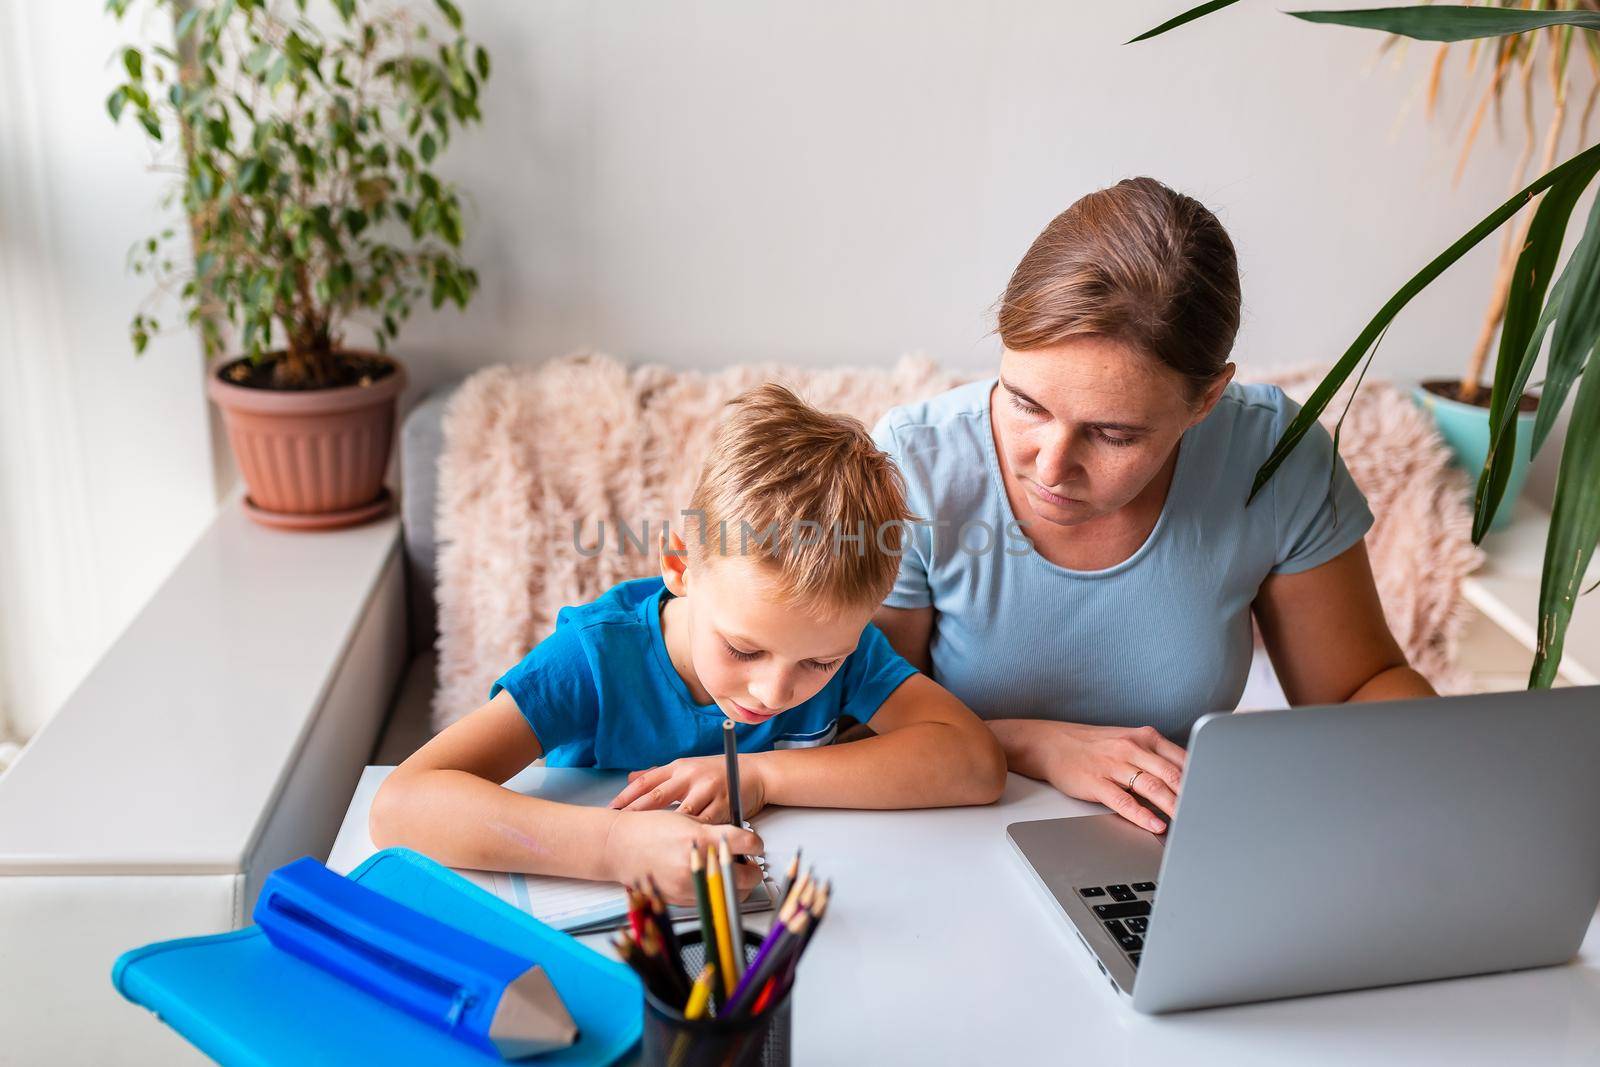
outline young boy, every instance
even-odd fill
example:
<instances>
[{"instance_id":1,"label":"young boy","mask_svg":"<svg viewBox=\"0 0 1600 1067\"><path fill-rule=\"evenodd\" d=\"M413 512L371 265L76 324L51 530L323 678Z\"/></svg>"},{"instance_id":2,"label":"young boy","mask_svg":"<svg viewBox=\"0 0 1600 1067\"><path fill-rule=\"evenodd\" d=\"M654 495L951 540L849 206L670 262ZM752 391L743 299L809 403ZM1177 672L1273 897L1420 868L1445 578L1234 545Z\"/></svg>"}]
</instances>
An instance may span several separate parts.
<instances>
[{"instance_id":1,"label":"young boy","mask_svg":"<svg viewBox=\"0 0 1600 1067\"><path fill-rule=\"evenodd\" d=\"M497 681L488 702L438 735L392 773L375 798L369 826L375 844L411 846L450 866L535 872L630 883L652 874L674 902L693 901L685 858L691 845L712 844L725 834L738 854L760 854L758 836L727 825L721 723L735 722L745 816L767 805L897 808L990 803L1005 787L1005 760L989 729L958 700L903 660L869 619L893 585L907 511L898 471L856 419L818 412L775 383L736 398L715 437L687 513L699 517L687 548L680 537L662 540L662 577L624 581L590 604L561 610L555 631ZM580 807L523 796L499 786L542 754L548 766L626 768L635 772L609 808ZM870 726L869 737L831 746L843 716ZM741 892L760 879L753 865L738 866Z\"/></svg>"}]
</instances>

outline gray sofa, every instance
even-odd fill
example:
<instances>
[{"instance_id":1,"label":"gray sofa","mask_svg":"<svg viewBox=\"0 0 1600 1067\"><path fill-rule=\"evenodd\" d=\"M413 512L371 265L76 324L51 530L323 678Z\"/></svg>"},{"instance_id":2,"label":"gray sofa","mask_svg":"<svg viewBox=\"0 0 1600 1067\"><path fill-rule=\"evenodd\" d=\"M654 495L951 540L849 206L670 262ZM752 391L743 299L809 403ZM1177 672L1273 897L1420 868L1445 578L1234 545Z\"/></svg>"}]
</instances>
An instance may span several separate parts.
<instances>
[{"instance_id":1,"label":"gray sofa","mask_svg":"<svg viewBox=\"0 0 1600 1067\"><path fill-rule=\"evenodd\" d=\"M435 514L438 479L438 461L443 447L443 414L459 382L452 381L429 392L403 418L400 435L401 512L410 661L388 720L373 752L373 764L396 765L433 735L429 722L436 663L437 609L434 597L437 547Z\"/></svg>"},{"instance_id":2,"label":"gray sofa","mask_svg":"<svg viewBox=\"0 0 1600 1067\"><path fill-rule=\"evenodd\" d=\"M437 608L434 597L437 547L435 507L437 502L438 462L443 446L443 417L449 402L460 382L455 379L429 392L403 419L400 439L403 525L409 634L412 658L386 728L375 750L373 764L395 765L432 736L429 717L436 665ZM1258 648L1241 708L1281 707L1287 703L1267 657Z\"/></svg>"}]
</instances>

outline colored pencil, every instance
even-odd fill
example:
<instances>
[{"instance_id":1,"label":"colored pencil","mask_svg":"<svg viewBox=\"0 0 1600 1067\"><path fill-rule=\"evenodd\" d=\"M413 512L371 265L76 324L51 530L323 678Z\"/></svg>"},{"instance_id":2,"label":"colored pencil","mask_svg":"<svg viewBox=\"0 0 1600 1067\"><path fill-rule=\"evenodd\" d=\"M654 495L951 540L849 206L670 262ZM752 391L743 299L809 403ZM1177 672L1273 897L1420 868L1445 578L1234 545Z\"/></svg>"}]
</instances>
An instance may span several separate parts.
<instances>
[{"instance_id":1,"label":"colored pencil","mask_svg":"<svg viewBox=\"0 0 1600 1067\"><path fill-rule=\"evenodd\" d=\"M813 871L808 869L792 882L785 894L783 904L793 900L797 901L801 892L809 885L813 877Z\"/></svg>"},{"instance_id":2,"label":"colored pencil","mask_svg":"<svg viewBox=\"0 0 1600 1067\"><path fill-rule=\"evenodd\" d=\"M665 948L657 928L652 925L646 927L644 936L640 942L640 948L644 955L661 974L663 987L669 995L661 997L669 1003L685 1003L691 991L690 984L681 968L675 968L668 962L665 952Z\"/></svg>"},{"instance_id":3,"label":"colored pencil","mask_svg":"<svg viewBox=\"0 0 1600 1067\"><path fill-rule=\"evenodd\" d=\"M706 962L692 979L683 964L682 945L656 876L647 874L643 882L626 888L629 924L612 942L620 959L633 969L660 1009L680 1008L683 1021L752 1018L785 1003L800 961L828 909L833 885L818 879L814 869L802 869L799 849L790 861L781 893L768 881L779 905L772 925L746 965L741 910L729 837L725 833L716 845L690 849L688 860L701 926ZM695 1044L690 1030L678 1032L668 1063L681 1062ZM742 1047L746 1032L734 1048Z\"/></svg>"},{"instance_id":4,"label":"colored pencil","mask_svg":"<svg viewBox=\"0 0 1600 1067\"><path fill-rule=\"evenodd\" d=\"M798 876L802 850L798 847L788 866L779 896L774 902L774 906L779 907L786 902Z\"/></svg>"},{"instance_id":5,"label":"colored pencil","mask_svg":"<svg viewBox=\"0 0 1600 1067\"><path fill-rule=\"evenodd\" d=\"M697 1020L705 1017L709 1006L714 974L713 965L707 964L696 978L684 1010L685 1019Z\"/></svg>"},{"instance_id":6,"label":"colored pencil","mask_svg":"<svg viewBox=\"0 0 1600 1067\"><path fill-rule=\"evenodd\" d=\"M832 884L831 879L823 883L811 911L813 916L813 931L820 925L825 915L831 896Z\"/></svg>"},{"instance_id":7,"label":"colored pencil","mask_svg":"<svg viewBox=\"0 0 1600 1067\"><path fill-rule=\"evenodd\" d=\"M708 848L707 863L707 885L713 917L713 928L710 933L714 936L715 952L721 987L725 997L731 995L739 972L735 971L728 926L727 901L719 865L713 861Z\"/></svg>"},{"instance_id":8,"label":"colored pencil","mask_svg":"<svg viewBox=\"0 0 1600 1067\"><path fill-rule=\"evenodd\" d=\"M735 969L732 973L736 978L745 972L745 947L738 888L734 875L730 849L727 837L724 833L718 846L718 856L726 901L729 929L730 947Z\"/></svg>"},{"instance_id":9,"label":"colored pencil","mask_svg":"<svg viewBox=\"0 0 1600 1067\"><path fill-rule=\"evenodd\" d=\"M626 887L626 894L628 905L628 919L629 927L636 942L642 940L644 917L644 910L641 896L636 887Z\"/></svg>"},{"instance_id":10,"label":"colored pencil","mask_svg":"<svg viewBox=\"0 0 1600 1067\"><path fill-rule=\"evenodd\" d=\"M626 935L618 935L612 942L620 958L637 973L641 981L650 992L659 998L668 999L664 997L666 990L662 988L656 969L646 961L637 943L632 941Z\"/></svg>"},{"instance_id":11,"label":"colored pencil","mask_svg":"<svg viewBox=\"0 0 1600 1067\"><path fill-rule=\"evenodd\" d=\"M731 998L720 1013L718 1017L733 1017L748 1010L764 985L768 980L785 972L809 922L808 916L803 912L797 912L783 928L778 941L763 960L761 967L753 972L741 995Z\"/></svg>"},{"instance_id":12,"label":"colored pencil","mask_svg":"<svg viewBox=\"0 0 1600 1067\"><path fill-rule=\"evenodd\" d=\"M775 979L768 979L751 1008L751 1015L759 1015L764 1011L771 999L775 988Z\"/></svg>"},{"instance_id":13,"label":"colored pencil","mask_svg":"<svg viewBox=\"0 0 1600 1067\"><path fill-rule=\"evenodd\" d=\"M654 877L650 874L648 878L649 892L641 892L641 896L648 906L647 915L653 928L658 932L663 948L663 958L676 983L680 985L687 991L692 983L682 960L681 944L674 929L664 898Z\"/></svg>"},{"instance_id":14,"label":"colored pencil","mask_svg":"<svg viewBox=\"0 0 1600 1067\"><path fill-rule=\"evenodd\" d=\"M831 895L831 879L821 885L814 901L809 909L812 917L812 923L807 939L813 934L824 918Z\"/></svg>"},{"instance_id":15,"label":"colored pencil","mask_svg":"<svg viewBox=\"0 0 1600 1067\"><path fill-rule=\"evenodd\" d=\"M790 900L783 906L734 991L732 999L737 999L749 983L760 970L765 959L773 949L798 909L798 901Z\"/></svg>"},{"instance_id":16,"label":"colored pencil","mask_svg":"<svg viewBox=\"0 0 1600 1067\"><path fill-rule=\"evenodd\" d=\"M831 892L831 881L822 884L813 897L805 906L809 915L810 921L792 960L780 983L780 987L785 989L793 982L800 957L806 950L811 939L824 918Z\"/></svg>"},{"instance_id":17,"label":"colored pencil","mask_svg":"<svg viewBox=\"0 0 1600 1067\"><path fill-rule=\"evenodd\" d=\"M702 934L702 942L705 958L720 975L720 959L715 940L715 927L704 859L698 847L692 846L689 853L691 877L694 884L697 906Z\"/></svg>"},{"instance_id":18,"label":"colored pencil","mask_svg":"<svg viewBox=\"0 0 1600 1067\"><path fill-rule=\"evenodd\" d=\"M648 898L653 916L662 933L665 944L671 951L678 952L681 946L675 930L672 924L664 896L653 874L647 880L649 889Z\"/></svg>"}]
</instances>

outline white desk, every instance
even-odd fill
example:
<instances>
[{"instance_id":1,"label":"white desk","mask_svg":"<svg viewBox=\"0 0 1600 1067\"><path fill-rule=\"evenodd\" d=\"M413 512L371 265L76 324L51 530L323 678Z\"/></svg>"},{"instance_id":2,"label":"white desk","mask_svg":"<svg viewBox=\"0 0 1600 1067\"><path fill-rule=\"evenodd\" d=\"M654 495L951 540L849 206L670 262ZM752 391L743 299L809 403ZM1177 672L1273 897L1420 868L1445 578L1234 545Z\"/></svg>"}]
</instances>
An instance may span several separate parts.
<instances>
[{"instance_id":1,"label":"white desk","mask_svg":"<svg viewBox=\"0 0 1600 1067\"><path fill-rule=\"evenodd\" d=\"M1008 822L1103 811L1066 798L1046 786L1013 775L999 805L909 813L772 809L756 822L773 858L784 861L797 845L836 885L827 925L805 958L795 994L795 1063L927 1063L1080 1062L1101 1065L1201 1064L1242 1065L1403 1063L1450 1065L1525 1063L1548 1067L1600 1063L1600 924L1592 924L1579 959L1567 966L1156 1017L1143 1016L1121 1005L1070 932L1034 887L1004 836ZM374 851L366 827L371 798L390 768L368 767L357 789L327 864L346 873ZM508 784L531 783L540 775L589 773L531 768ZM605 952L601 937L584 939Z\"/></svg>"}]
</instances>

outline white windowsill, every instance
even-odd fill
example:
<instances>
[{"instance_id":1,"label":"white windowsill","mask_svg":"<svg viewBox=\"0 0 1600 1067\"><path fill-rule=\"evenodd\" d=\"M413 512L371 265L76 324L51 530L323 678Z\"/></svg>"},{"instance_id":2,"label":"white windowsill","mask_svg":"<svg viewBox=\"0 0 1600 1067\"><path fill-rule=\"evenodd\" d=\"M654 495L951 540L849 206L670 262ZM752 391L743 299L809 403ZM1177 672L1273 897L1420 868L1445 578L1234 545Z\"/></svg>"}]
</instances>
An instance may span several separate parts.
<instances>
[{"instance_id":1,"label":"white windowsill","mask_svg":"<svg viewBox=\"0 0 1600 1067\"><path fill-rule=\"evenodd\" d=\"M232 499L91 673L0 779L0 874L197 874L238 872L249 856L287 781L371 600L399 553L399 516L349 530L310 534L271 531L249 521Z\"/></svg>"},{"instance_id":2,"label":"white windowsill","mask_svg":"<svg viewBox=\"0 0 1600 1067\"><path fill-rule=\"evenodd\" d=\"M1478 616L1468 623L1459 658L1473 672L1479 690L1490 691L1525 688L1537 636L1539 592L1550 514L1525 498L1517 500L1511 524L1504 530L1488 534L1482 543L1486 562L1463 582L1462 595ZM1600 608L1593 597L1579 597L1566 635L1557 684L1588 685L1600 684ZM1587 588L1600 578L1600 561L1591 567L1581 588Z\"/></svg>"}]
</instances>

